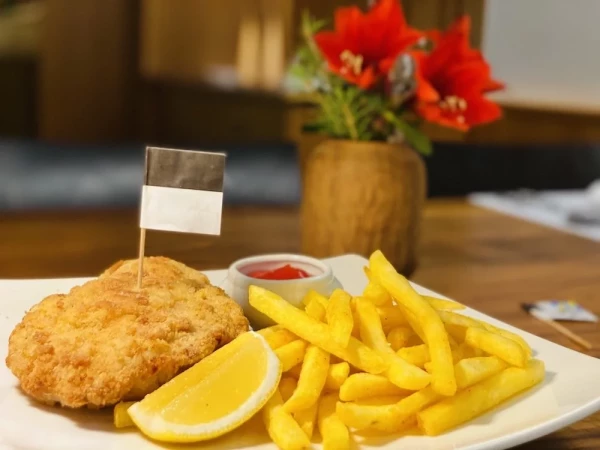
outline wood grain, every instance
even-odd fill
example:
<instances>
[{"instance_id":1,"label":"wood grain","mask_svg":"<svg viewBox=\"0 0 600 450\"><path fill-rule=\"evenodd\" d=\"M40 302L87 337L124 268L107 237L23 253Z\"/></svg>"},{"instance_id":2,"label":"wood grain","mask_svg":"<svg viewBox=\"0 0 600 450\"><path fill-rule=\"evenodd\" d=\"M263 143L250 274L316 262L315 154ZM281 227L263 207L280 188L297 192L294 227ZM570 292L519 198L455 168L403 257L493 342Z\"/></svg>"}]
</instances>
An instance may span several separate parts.
<instances>
[{"instance_id":1,"label":"wood grain","mask_svg":"<svg viewBox=\"0 0 600 450\"><path fill-rule=\"evenodd\" d=\"M571 298L598 313L600 244L475 207L458 200L429 201L425 209L419 258L420 264L413 278L416 282L461 301L487 314L564 346L579 350L572 342L520 310L519 303L551 298ZM0 278L61 277L95 275L119 258L132 258L136 256L138 235L136 211L79 211L3 215L0 221ZM215 238L148 231L147 254L170 256L200 269L223 268L239 257L268 252L298 252L300 245L299 211L294 208L246 207L225 209L222 237ZM518 448L522 450L571 449L600 449L600 414L595 414L563 430ZM598 324L578 323L567 327L595 344L589 355L600 358L600 329Z\"/></svg>"},{"instance_id":2,"label":"wood grain","mask_svg":"<svg viewBox=\"0 0 600 450\"><path fill-rule=\"evenodd\" d=\"M309 154L303 179L302 226L302 252L317 257L325 257L349 252L367 257L375 250L380 248L400 273L407 275L412 274L416 265L416 248L418 244L422 209L426 193L426 175L422 159L409 147L377 142L362 142L342 140L328 140L321 143Z\"/></svg>"}]
</instances>

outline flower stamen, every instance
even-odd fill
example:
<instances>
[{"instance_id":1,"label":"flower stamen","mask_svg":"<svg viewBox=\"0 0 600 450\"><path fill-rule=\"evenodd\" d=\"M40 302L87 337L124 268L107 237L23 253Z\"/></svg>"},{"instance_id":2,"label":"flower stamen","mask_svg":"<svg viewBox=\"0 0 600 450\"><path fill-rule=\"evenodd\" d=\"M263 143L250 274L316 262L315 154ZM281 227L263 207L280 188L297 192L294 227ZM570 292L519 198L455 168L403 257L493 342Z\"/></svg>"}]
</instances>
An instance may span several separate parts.
<instances>
[{"instance_id":1,"label":"flower stamen","mask_svg":"<svg viewBox=\"0 0 600 450\"><path fill-rule=\"evenodd\" d=\"M449 110L449 112L462 112L466 110L468 105L467 101L463 98L452 95L444 97L439 103L439 107L444 110Z\"/></svg>"},{"instance_id":2,"label":"flower stamen","mask_svg":"<svg viewBox=\"0 0 600 450\"><path fill-rule=\"evenodd\" d=\"M340 60L344 63L344 67L341 68L342 73L346 73L349 69L353 75L359 75L361 72L364 59L362 55L356 55L349 50L344 50L340 55Z\"/></svg>"}]
</instances>

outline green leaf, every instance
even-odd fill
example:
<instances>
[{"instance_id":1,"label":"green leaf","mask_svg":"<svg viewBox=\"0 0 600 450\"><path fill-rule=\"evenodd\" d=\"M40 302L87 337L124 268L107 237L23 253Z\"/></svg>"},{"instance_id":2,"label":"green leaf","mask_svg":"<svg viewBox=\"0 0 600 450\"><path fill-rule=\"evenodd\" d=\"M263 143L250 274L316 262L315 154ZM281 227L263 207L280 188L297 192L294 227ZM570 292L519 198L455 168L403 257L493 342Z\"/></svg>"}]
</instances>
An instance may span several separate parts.
<instances>
[{"instance_id":1,"label":"green leaf","mask_svg":"<svg viewBox=\"0 0 600 450\"><path fill-rule=\"evenodd\" d=\"M403 134L409 144L418 152L426 156L431 155L432 151L432 144L430 139L423 133L419 130L398 117L392 111L384 111L383 117L399 131Z\"/></svg>"}]
</instances>

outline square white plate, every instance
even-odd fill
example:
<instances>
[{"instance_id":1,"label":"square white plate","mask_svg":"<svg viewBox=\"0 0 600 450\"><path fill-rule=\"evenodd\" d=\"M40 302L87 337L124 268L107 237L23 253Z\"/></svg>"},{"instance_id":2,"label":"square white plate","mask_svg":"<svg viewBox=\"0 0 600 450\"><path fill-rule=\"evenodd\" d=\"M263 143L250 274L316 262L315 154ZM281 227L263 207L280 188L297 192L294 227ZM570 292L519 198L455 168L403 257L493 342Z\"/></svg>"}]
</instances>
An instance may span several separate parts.
<instances>
[{"instance_id":1,"label":"square white plate","mask_svg":"<svg viewBox=\"0 0 600 450\"><path fill-rule=\"evenodd\" d=\"M469 309L464 313L518 333L524 337L532 347L536 356L546 362L547 376L543 384L507 403L503 406L456 430L435 438L416 436L362 440L360 447L364 449L442 450L446 449L463 450L505 449L537 438L567 426L595 412L600 410L600 361L557 345ZM110 411L67 410L42 406L30 401L18 388L17 381L4 364L0 364L0 449L33 449L88 450L153 449L162 447L148 440L135 430L115 431ZM0 280L0 340L2 344L0 357L4 362L9 334L29 308L51 293L67 292L70 288L88 279L72 279L20 280ZM197 449L249 449L264 450L277 448L268 440L259 419L255 418L239 429L222 438L198 445L172 446L167 448ZM367 283L362 270L367 261L359 256L350 255L327 260L345 289L354 294L359 294ZM225 270L205 272L214 284L220 284L225 277ZM416 286L419 292L433 294L429 290Z\"/></svg>"}]
</instances>

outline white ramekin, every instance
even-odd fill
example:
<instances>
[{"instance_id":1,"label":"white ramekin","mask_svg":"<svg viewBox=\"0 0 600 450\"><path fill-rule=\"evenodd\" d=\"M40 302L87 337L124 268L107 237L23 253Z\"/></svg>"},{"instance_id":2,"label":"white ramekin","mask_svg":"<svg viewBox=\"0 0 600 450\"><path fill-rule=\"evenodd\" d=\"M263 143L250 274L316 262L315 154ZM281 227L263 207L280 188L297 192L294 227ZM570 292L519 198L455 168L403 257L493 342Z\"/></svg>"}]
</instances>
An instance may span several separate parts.
<instances>
[{"instance_id":1,"label":"white ramekin","mask_svg":"<svg viewBox=\"0 0 600 450\"><path fill-rule=\"evenodd\" d=\"M272 321L267 317L253 308L248 301L248 290L250 285L256 285L274 292L296 307L300 307L303 298L311 289L323 295L328 296L337 288L342 288L341 284L335 277L331 268L321 260L303 255L291 254L268 254L241 259L235 262L229 267L227 277L222 286L226 293L242 306L246 316L255 330L273 325ZM312 276L307 278L291 280L269 280L253 278L246 274L255 270L271 270L284 265L288 263L307 272Z\"/></svg>"}]
</instances>

